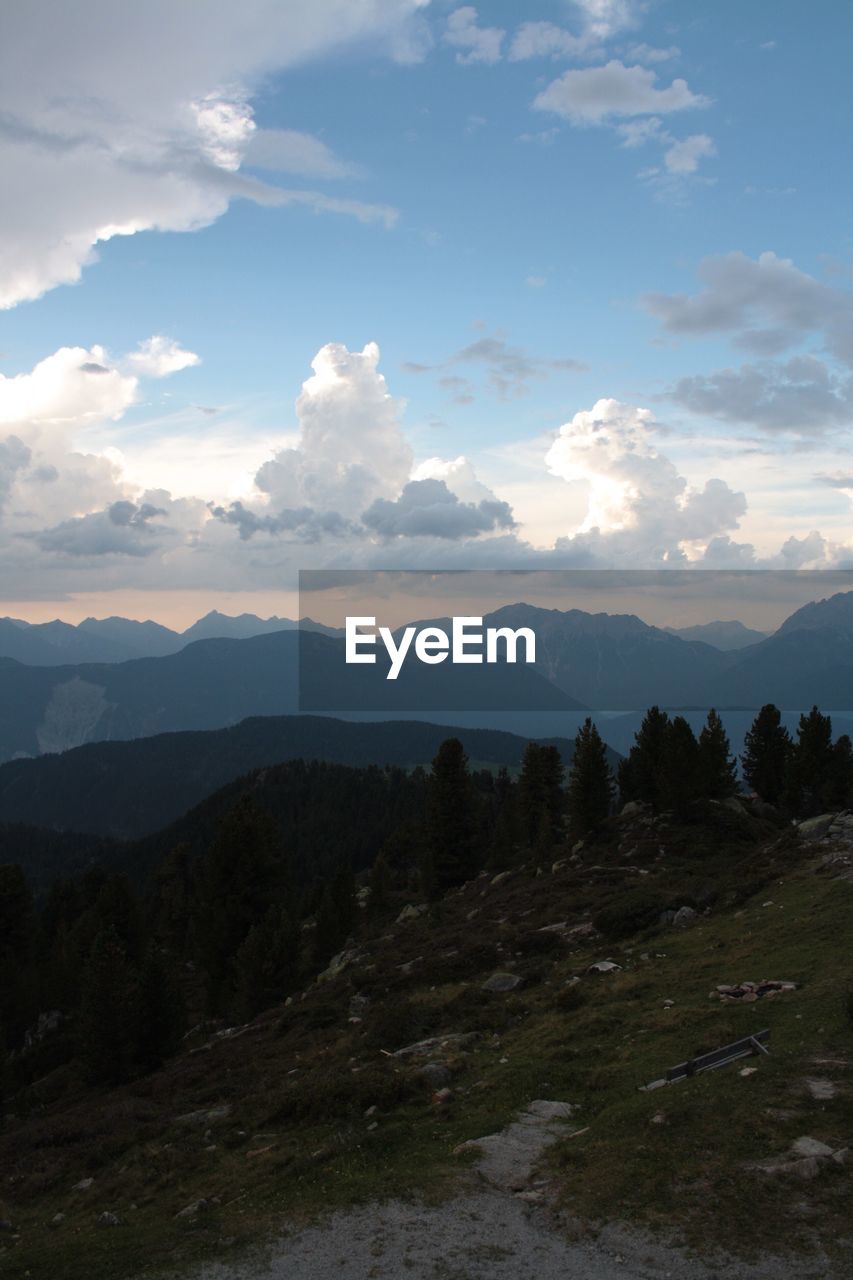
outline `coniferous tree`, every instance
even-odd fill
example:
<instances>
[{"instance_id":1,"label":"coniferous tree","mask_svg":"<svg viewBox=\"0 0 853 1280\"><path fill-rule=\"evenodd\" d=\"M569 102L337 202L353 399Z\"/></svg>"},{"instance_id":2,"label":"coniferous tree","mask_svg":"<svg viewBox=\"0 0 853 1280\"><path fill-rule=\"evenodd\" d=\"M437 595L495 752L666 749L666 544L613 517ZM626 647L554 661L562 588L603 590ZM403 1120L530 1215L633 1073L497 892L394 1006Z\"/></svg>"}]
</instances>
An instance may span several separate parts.
<instances>
[{"instance_id":1,"label":"coniferous tree","mask_svg":"<svg viewBox=\"0 0 853 1280\"><path fill-rule=\"evenodd\" d=\"M704 798L721 800L736 793L738 788L736 763L731 751L729 740L717 711L711 707L705 725L699 734L697 763L699 795Z\"/></svg>"},{"instance_id":2,"label":"coniferous tree","mask_svg":"<svg viewBox=\"0 0 853 1280\"><path fill-rule=\"evenodd\" d=\"M1 865L0 870L0 1020L5 1026L10 1049L17 1047L29 1023L36 1012L37 991L33 966L36 925L31 891L21 868L16 865Z\"/></svg>"},{"instance_id":3,"label":"coniferous tree","mask_svg":"<svg viewBox=\"0 0 853 1280\"><path fill-rule=\"evenodd\" d=\"M700 795L699 747L691 726L683 716L675 716L666 727L658 786L659 803L662 808L672 810L680 817L685 817L691 805Z\"/></svg>"},{"instance_id":4,"label":"coniferous tree","mask_svg":"<svg viewBox=\"0 0 853 1280\"><path fill-rule=\"evenodd\" d=\"M569 773L568 790L568 806L570 823L573 831L583 835L595 828L608 816L612 799L613 787L613 777L607 760L605 744L589 716L575 737L573 758Z\"/></svg>"},{"instance_id":5,"label":"coniferous tree","mask_svg":"<svg viewBox=\"0 0 853 1280\"><path fill-rule=\"evenodd\" d=\"M155 945L150 944L146 953L141 968L136 999L136 1059L145 1069L152 1070L160 1066L177 1048L186 1025L186 1013L182 993L176 976L174 962L170 962Z\"/></svg>"},{"instance_id":6,"label":"coniferous tree","mask_svg":"<svg viewBox=\"0 0 853 1280\"><path fill-rule=\"evenodd\" d=\"M371 868L369 879L370 893L367 900L367 913L370 918L374 919L382 915L388 908L392 876L388 862L383 849L377 856Z\"/></svg>"},{"instance_id":7,"label":"coniferous tree","mask_svg":"<svg viewBox=\"0 0 853 1280\"><path fill-rule=\"evenodd\" d=\"M563 788L564 770L558 749L554 746L530 742L525 749L518 787L518 806L524 838L531 848L539 847L548 850L559 836L563 818L565 799Z\"/></svg>"},{"instance_id":8,"label":"coniferous tree","mask_svg":"<svg viewBox=\"0 0 853 1280\"><path fill-rule=\"evenodd\" d=\"M284 908L272 907L258 924L251 929L237 953L236 966L238 985L238 1014L247 1019L285 999L296 988L299 959L299 930L289 913Z\"/></svg>"},{"instance_id":9,"label":"coniferous tree","mask_svg":"<svg viewBox=\"0 0 853 1280\"><path fill-rule=\"evenodd\" d=\"M849 736L845 734L839 737L833 745L832 756L822 791L822 806L829 810L847 807L853 800L853 745Z\"/></svg>"},{"instance_id":10,"label":"coniferous tree","mask_svg":"<svg viewBox=\"0 0 853 1280\"><path fill-rule=\"evenodd\" d=\"M125 951L114 929L106 928L96 936L83 975L81 1005L78 1023L79 1031L79 1051L85 1065L88 1078L94 1083L115 1084L127 1078L134 1052L135 1030L133 1012L134 989Z\"/></svg>"},{"instance_id":11,"label":"coniferous tree","mask_svg":"<svg viewBox=\"0 0 853 1280\"><path fill-rule=\"evenodd\" d=\"M637 801L649 804L656 808L662 807L662 788L664 784L664 757L668 738L669 716L657 706L652 706L646 713L628 756L620 762L618 773L618 784L622 802Z\"/></svg>"},{"instance_id":12,"label":"coniferous tree","mask_svg":"<svg viewBox=\"0 0 853 1280\"><path fill-rule=\"evenodd\" d=\"M317 915L314 943L315 963L324 964L344 945L353 930L357 908L355 898L355 880L350 865L342 862L331 879L324 886Z\"/></svg>"},{"instance_id":13,"label":"coniferous tree","mask_svg":"<svg viewBox=\"0 0 853 1280\"><path fill-rule=\"evenodd\" d=\"M478 855L475 821L475 795L468 767L468 760L461 743L456 737L443 741L433 761L427 796L427 851L422 867L422 882L427 893L432 898L439 897L448 889L469 879L478 869Z\"/></svg>"},{"instance_id":14,"label":"coniferous tree","mask_svg":"<svg viewBox=\"0 0 853 1280\"><path fill-rule=\"evenodd\" d=\"M207 980L208 1006L211 1012L223 1012L233 998L231 990L233 957L252 926L260 920L280 891L281 874L275 859L276 834L272 819L258 807L247 794L220 821L216 838L207 853L201 868L195 923L195 934L202 964Z\"/></svg>"},{"instance_id":15,"label":"coniferous tree","mask_svg":"<svg viewBox=\"0 0 853 1280\"><path fill-rule=\"evenodd\" d=\"M801 715L797 733L797 740L789 760L786 778L785 796L786 806L797 817L807 817L817 815L825 807L824 786L832 771L833 761L832 727L830 717L819 712L814 705L808 715Z\"/></svg>"},{"instance_id":16,"label":"coniferous tree","mask_svg":"<svg viewBox=\"0 0 853 1280\"><path fill-rule=\"evenodd\" d=\"M793 745L790 735L781 722L781 713L774 704L766 704L761 708L745 738L745 750L741 758L743 773L746 783L759 798L769 804L776 805L781 804L785 792L788 768Z\"/></svg>"}]
</instances>

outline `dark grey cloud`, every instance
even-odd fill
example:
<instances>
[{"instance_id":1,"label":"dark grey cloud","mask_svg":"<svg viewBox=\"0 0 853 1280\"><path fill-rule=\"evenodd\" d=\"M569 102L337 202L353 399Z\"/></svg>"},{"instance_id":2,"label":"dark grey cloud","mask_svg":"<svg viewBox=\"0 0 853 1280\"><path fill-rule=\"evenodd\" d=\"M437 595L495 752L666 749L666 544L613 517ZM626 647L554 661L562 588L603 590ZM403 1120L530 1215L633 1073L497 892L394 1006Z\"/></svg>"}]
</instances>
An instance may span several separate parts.
<instances>
[{"instance_id":1,"label":"dark grey cloud","mask_svg":"<svg viewBox=\"0 0 853 1280\"><path fill-rule=\"evenodd\" d=\"M234 501L227 508L210 504L209 509L214 518L237 528L241 541L248 541L257 534L265 534L277 537L291 535L290 540L305 543L316 543L327 537L341 537L357 535L359 529L341 514L333 511L320 512L308 507L286 508L273 515L260 515L246 507L239 501Z\"/></svg>"},{"instance_id":2,"label":"dark grey cloud","mask_svg":"<svg viewBox=\"0 0 853 1280\"><path fill-rule=\"evenodd\" d=\"M120 500L97 512L66 520L51 528L31 536L42 550L77 557L91 557L114 554L136 558L150 555L161 547L161 541L156 535L169 532L163 527L152 528L149 522L166 514L164 509L149 503L139 505L127 500Z\"/></svg>"},{"instance_id":3,"label":"dark grey cloud","mask_svg":"<svg viewBox=\"0 0 853 1280\"><path fill-rule=\"evenodd\" d=\"M545 358L532 355L520 347L512 345L499 335L482 338L462 348L439 364L429 365L417 362L406 362L401 366L406 372L418 374L442 371L461 364L481 365L486 369L489 383L501 399L513 399L527 394L530 382L535 379L542 379L555 372L585 372L589 366L571 357ZM469 379L450 373L438 379L439 386L453 393L454 400L459 403L469 403L472 398Z\"/></svg>"},{"instance_id":4,"label":"dark grey cloud","mask_svg":"<svg viewBox=\"0 0 853 1280\"><path fill-rule=\"evenodd\" d=\"M494 499L485 499L476 504L463 502L449 490L444 481L435 479L409 481L396 501L381 499L375 501L362 517L365 526L383 538L412 537L432 537L452 540L473 537L498 530L510 530L516 526L509 503Z\"/></svg>"},{"instance_id":5,"label":"dark grey cloud","mask_svg":"<svg viewBox=\"0 0 853 1280\"><path fill-rule=\"evenodd\" d=\"M837 377L825 362L813 356L795 356L785 362L760 362L719 370L710 374L684 377L669 392L674 400L692 412L732 422L749 423L768 431L788 431L803 435L816 435L833 428L848 425L853 419L853 379Z\"/></svg>"},{"instance_id":6,"label":"dark grey cloud","mask_svg":"<svg viewBox=\"0 0 853 1280\"><path fill-rule=\"evenodd\" d=\"M829 354L845 364L853 364L853 291L821 282L770 251L753 260L740 251L705 259L697 270L704 287L694 294L647 293L642 300L645 309L659 320L667 332L684 336L700 336L730 332L739 346L759 354L777 354L813 336L819 339Z\"/></svg>"}]
</instances>

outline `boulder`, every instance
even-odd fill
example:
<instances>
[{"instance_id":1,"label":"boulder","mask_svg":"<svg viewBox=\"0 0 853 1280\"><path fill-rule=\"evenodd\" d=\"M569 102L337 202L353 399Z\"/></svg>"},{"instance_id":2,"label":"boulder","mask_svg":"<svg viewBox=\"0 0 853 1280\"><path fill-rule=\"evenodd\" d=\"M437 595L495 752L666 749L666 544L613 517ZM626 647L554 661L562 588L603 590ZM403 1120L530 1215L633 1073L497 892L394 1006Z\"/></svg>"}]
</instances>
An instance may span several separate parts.
<instances>
[{"instance_id":1,"label":"boulder","mask_svg":"<svg viewBox=\"0 0 853 1280\"><path fill-rule=\"evenodd\" d=\"M697 914L693 908L685 905L681 907L675 912L672 923L674 927L681 928L688 927L695 921Z\"/></svg>"},{"instance_id":2,"label":"boulder","mask_svg":"<svg viewBox=\"0 0 853 1280\"><path fill-rule=\"evenodd\" d=\"M594 963L587 968L587 974L607 974L621 970L621 966L611 960L603 960Z\"/></svg>"},{"instance_id":3,"label":"boulder","mask_svg":"<svg viewBox=\"0 0 853 1280\"><path fill-rule=\"evenodd\" d=\"M505 972L496 972L481 986L481 990L494 993L505 993L515 990L523 984L523 978L518 975Z\"/></svg>"},{"instance_id":4,"label":"boulder","mask_svg":"<svg viewBox=\"0 0 853 1280\"><path fill-rule=\"evenodd\" d=\"M428 904L423 903L419 904L409 904L401 910L396 920L396 924L403 924L408 923L417 919L428 910Z\"/></svg>"},{"instance_id":5,"label":"boulder","mask_svg":"<svg viewBox=\"0 0 853 1280\"><path fill-rule=\"evenodd\" d=\"M835 813L827 813L802 821L796 825L797 832L802 839L809 840L818 840L827 835L831 826L839 815Z\"/></svg>"},{"instance_id":6,"label":"boulder","mask_svg":"<svg viewBox=\"0 0 853 1280\"><path fill-rule=\"evenodd\" d=\"M451 1073L449 1069L444 1063L437 1061L431 1061L426 1063L417 1070L416 1077L424 1081L427 1086L436 1091L448 1086L451 1080Z\"/></svg>"},{"instance_id":7,"label":"boulder","mask_svg":"<svg viewBox=\"0 0 853 1280\"><path fill-rule=\"evenodd\" d=\"M793 1156L802 1158L829 1157L833 1156L833 1148L820 1141L808 1136L799 1137L792 1145L791 1152Z\"/></svg>"},{"instance_id":8,"label":"boulder","mask_svg":"<svg viewBox=\"0 0 853 1280\"><path fill-rule=\"evenodd\" d=\"M116 1227L122 1225L121 1220L117 1215L109 1211L105 1211L100 1214L96 1220L96 1224L99 1228Z\"/></svg>"},{"instance_id":9,"label":"boulder","mask_svg":"<svg viewBox=\"0 0 853 1280\"><path fill-rule=\"evenodd\" d=\"M211 1202L205 1198L201 1198L189 1204L184 1208L175 1214L175 1219L188 1219L197 1217L198 1215L207 1211L211 1208Z\"/></svg>"}]
</instances>

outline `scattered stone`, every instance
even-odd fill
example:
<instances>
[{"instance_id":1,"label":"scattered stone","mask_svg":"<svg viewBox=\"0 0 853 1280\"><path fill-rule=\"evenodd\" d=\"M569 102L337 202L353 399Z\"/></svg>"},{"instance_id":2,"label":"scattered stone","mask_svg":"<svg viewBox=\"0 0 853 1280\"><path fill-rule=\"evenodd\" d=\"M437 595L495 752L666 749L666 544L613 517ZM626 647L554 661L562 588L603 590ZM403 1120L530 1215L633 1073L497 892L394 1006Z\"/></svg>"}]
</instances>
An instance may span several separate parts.
<instances>
[{"instance_id":1,"label":"scattered stone","mask_svg":"<svg viewBox=\"0 0 853 1280\"><path fill-rule=\"evenodd\" d=\"M122 1224L121 1219L115 1214L109 1211L104 1211L96 1218L96 1225L100 1228L118 1227Z\"/></svg>"},{"instance_id":2,"label":"scattered stone","mask_svg":"<svg viewBox=\"0 0 853 1280\"><path fill-rule=\"evenodd\" d=\"M638 815L644 812L644 807L640 802L634 801L628 801L621 807L620 816L627 817Z\"/></svg>"},{"instance_id":3,"label":"scattered stone","mask_svg":"<svg viewBox=\"0 0 853 1280\"><path fill-rule=\"evenodd\" d=\"M51 1221L53 1225L60 1225L65 1219L65 1214L61 1212L57 1212L54 1216Z\"/></svg>"},{"instance_id":4,"label":"scattered stone","mask_svg":"<svg viewBox=\"0 0 853 1280\"><path fill-rule=\"evenodd\" d=\"M510 869L496 874L491 880L491 885L494 886L498 885L504 882L514 874L514 870Z\"/></svg>"},{"instance_id":5,"label":"scattered stone","mask_svg":"<svg viewBox=\"0 0 853 1280\"><path fill-rule=\"evenodd\" d=\"M667 1123L664 1113L658 1112L651 1118L650 1123L659 1126L663 1125Z\"/></svg>"},{"instance_id":6,"label":"scattered stone","mask_svg":"<svg viewBox=\"0 0 853 1280\"><path fill-rule=\"evenodd\" d=\"M538 928L538 932L564 934L569 926L565 920L549 925Z\"/></svg>"},{"instance_id":7,"label":"scattered stone","mask_svg":"<svg viewBox=\"0 0 853 1280\"><path fill-rule=\"evenodd\" d=\"M685 905L677 910L673 918L673 923L674 927L681 928L690 926L696 918L697 914L693 908Z\"/></svg>"},{"instance_id":8,"label":"scattered stone","mask_svg":"<svg viewBox=\"0 0 853 1280\"><path fill-rule=\"evenodd\" d=\"M740 1070L739 1075L744 1078L748 1078L752 1075L757 1073L758 1068L754 1067L745 1067Z\"/></svg>"},{"instance_id":9,"label":"scattered stone","mask_svg":"<svg viewBox=\"0 0 853 1280\"><path fill-rule=\"evenodd\" d=\"M450 1088L445 1087L435 1091L431 1098L432 1105L440 1107L448 1104L453 1099L453 1093Z\"/></svg>"},{"instance_id":10,"label":"scattered stone","mask_svg":"<svg viewBox=\"0 0 853 1280\"><path fill-rule=\"evenodd\" d=\"M611 960L605 959L594 963L587 968L586 972L589 974L606 974L622 970L623 967Z\"/></svg>"},{"instance_id":11,"label":"scattered stone","mask_svg":"<svg viewBox=\"0 0 853 1280\"><path fill-rule=\"evenodd\" d=\"M567 864L567 859L559 859L554 862L551 867L552 874L555 874L564 868Z\"/></svg>"},{"instance_id":12,"label":"scattered stone","mask_svg":"<svg viewBox=\"0 0 853 1280\"><path fill-rule=\"evenodd\" d=\"M523 978L518 975L505 972L496 972L481 985L481 990L494 993L503 993L512 991L523 985Z\"/></svg>"},{"instance_id":13,"label":"scattered stone","mask_svg":"<svg viewBox=\"0 0 853 1280\"><path fill-rule=\"evenodd\" d=\"M94 1177L88 1177L79 1181L73 1185L72 1190L77 1191L85 1191L90 1189L94 1184Z\"/></svg>"},{"instance_id":14,"label":"scattered stone","mask_svg":"<svg viewBox=\"0 0 853 1280\"><path fill-rule=\"evenodd\" d=\"M835 1164L844 1166L850 1162L851 1156L850 1148L845 1147L834 1152L831 1158Z\"/></svg>"},{"instance_id":15,"label":"scattered stone","mask_svg":"<svg viewBox=\"0 0 853 1280\"><path fill-rule=\"evenodd\" d=\"M761 999L797 990L796 983L787 981L765 980L758 982L747 981L736 985L717 985L716 993L721 1002L736 1003L751 1003ZM711 992L712 999L715 993Z\"/></svg>"}]
</instances>

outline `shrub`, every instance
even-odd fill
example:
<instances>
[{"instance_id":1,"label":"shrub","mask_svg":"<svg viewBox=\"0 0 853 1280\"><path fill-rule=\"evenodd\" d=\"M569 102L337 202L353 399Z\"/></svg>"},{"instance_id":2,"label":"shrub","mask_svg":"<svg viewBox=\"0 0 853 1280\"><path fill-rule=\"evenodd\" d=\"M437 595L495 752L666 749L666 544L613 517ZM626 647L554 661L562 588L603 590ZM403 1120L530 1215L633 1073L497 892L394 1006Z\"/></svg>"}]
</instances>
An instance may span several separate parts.
<instances>
[{"instance_id":1,"label":"shrub","mask_svg":"<svg viewBox=\"0 0 853 1280\"><path fill-rule=\"evenodd\" d=\"M616 896L610 903L599 912L594 919L595 927L607 938L616 940L627 937L644 929L655 923L667 904L660 894L651 889L637 888Z\"/></svg>"}]
</instances>

